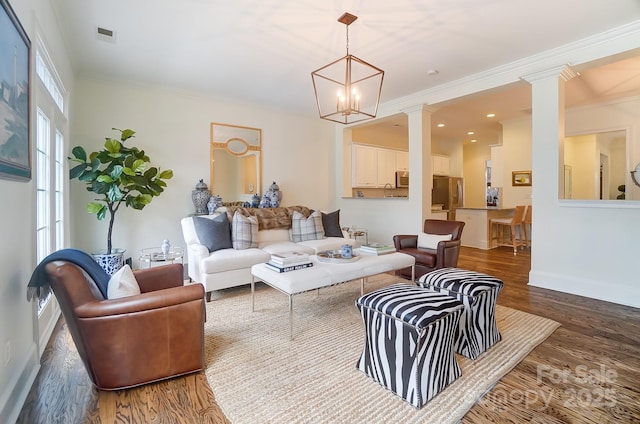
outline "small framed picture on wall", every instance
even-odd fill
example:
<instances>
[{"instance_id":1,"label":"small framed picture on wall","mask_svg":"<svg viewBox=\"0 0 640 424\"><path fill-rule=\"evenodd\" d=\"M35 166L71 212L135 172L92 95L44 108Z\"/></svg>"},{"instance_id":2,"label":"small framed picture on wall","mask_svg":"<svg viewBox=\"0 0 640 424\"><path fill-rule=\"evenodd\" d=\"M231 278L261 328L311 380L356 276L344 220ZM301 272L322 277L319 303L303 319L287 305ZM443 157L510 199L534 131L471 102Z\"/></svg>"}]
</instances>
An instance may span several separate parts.
<instances>
[{"instance_id":1,"label":"small framed picture on wall","mask_svg":"<svg viewBox=\"0 0 640 424\"><path fill-rule=\"evenodd\" d=\"M532 186L532 171L512 171L512 186Z\"/></svg>"}]
</instances>

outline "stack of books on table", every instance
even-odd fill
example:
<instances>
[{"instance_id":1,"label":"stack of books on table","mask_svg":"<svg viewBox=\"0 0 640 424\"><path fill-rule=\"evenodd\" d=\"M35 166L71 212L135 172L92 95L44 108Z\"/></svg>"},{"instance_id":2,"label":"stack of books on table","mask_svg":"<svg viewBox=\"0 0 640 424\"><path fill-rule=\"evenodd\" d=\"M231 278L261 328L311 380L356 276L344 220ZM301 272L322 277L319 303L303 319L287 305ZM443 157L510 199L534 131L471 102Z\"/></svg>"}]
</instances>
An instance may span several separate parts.
<instances>
[{"instance_id":1,"label":"stack of books on table","mask_svg":"<svg viewBox=\"0 0 640 424\"><path fill-rule=\"evenodd\" d=\"M302 269L313 266L308 254L297 252L286 252L284 253L272 254L270 261L266 263L267 267L277 272L287 272Z\"/></svg>"},{"instance_id":2,"label":"stack of books on table","mask_svg":"<svg viewBox=\"0 0 640 424\"><path fill-rule=\"evenodd\" d=\"M364 254L373 255L380 255L397 252L396 251L395 247L392 245L383 244L379 243L371 243L362 245L359 249L360 253Z\"/></svg>"}]
</instances>

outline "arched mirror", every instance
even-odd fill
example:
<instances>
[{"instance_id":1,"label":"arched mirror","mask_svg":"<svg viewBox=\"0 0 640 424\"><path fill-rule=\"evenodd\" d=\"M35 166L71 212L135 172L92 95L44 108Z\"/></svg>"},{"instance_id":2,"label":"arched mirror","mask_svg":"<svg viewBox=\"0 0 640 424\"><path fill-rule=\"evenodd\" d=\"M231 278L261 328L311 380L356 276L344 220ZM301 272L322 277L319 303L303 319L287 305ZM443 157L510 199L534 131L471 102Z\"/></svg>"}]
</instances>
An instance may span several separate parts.
<instances>
[{"instance_id":1,"label":"arched mirror","mask_svg":"<svg viewBox=\"0 0 640 424\"><path fill-rule=\"evenodd\" d=\"M262 185L261 164L261 129L216 123L211 123L210 146L210 189L213 194L220 195L225 202L250 201L253 194L260 194Z\"/></svg>"}]
</instances>

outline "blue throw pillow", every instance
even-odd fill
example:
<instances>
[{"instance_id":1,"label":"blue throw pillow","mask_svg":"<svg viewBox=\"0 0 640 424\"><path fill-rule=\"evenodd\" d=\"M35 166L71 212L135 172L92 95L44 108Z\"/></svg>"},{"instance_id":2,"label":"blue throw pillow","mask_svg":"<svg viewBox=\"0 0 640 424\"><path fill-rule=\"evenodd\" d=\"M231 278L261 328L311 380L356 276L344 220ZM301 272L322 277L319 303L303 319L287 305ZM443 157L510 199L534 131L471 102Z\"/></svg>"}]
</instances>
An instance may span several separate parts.
<instances>
[{"instance_id":1,"label":"blue throw pillow","mask_svg":"<svg viewBox=\"0 0 640 424\"><path fill-rule=\"evenodd\" d=\"M232 248L231 231L228 218L226 213L223 213L212 219L200 217L193 217L194 228L200 244L206 246L210 253L221 249Z\"/></svg>"}]
</instances>

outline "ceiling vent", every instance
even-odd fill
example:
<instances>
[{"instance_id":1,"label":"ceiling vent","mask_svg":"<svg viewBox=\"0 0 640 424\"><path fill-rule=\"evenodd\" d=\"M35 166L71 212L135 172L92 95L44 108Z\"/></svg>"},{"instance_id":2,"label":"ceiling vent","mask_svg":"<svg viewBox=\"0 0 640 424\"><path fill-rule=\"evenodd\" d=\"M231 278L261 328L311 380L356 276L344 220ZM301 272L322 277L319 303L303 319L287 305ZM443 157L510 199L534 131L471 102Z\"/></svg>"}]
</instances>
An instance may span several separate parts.
<instances>
[{"instance_id":1,"label":"ceiling vent","mask_svg":"<svg viewBox=\"0 0 640 424\"><path fill-rule=\"evenodd\" d=\"M97 39L103 41L111 43L115 43L115 31L101 27L97 27L96 34Z\"/></svg>"}]
</instances>

